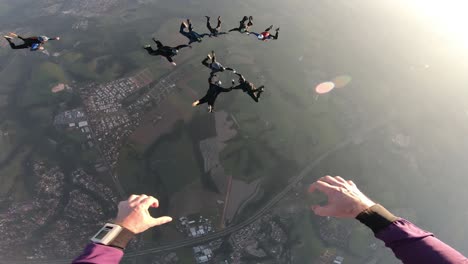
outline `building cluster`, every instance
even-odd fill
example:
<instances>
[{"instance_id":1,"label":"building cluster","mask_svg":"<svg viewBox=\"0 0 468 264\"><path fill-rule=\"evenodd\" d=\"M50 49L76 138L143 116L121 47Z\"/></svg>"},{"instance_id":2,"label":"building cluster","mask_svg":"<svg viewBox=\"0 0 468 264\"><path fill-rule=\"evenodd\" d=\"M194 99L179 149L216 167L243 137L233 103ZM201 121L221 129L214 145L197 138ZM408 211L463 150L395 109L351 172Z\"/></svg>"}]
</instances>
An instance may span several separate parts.
<instances>
[{"instance_id":1,"label":"building cluster","mask_svg":"<svg viewBox=\"0 0 468 264\"><path fill-rule=\"evenodd\" d=\"M242 263L241 259L245 257L253 257L259 260L263 258L274 259L280 263L288 263L290 260L289 250L284 246L288 238L286 231L282 228L278 222L278 219L271 214L267 214L257 221L236 233L230 237L230 243L233 250L230 257L232 263Z\"/></svg>"},{"instance_id":2,"label":"building cluster","mask_svg":"<svg viewBox=\"0 0 468 264\"><path fill-rule=\"evenodd\" d=\"M198 237L203 236L209 233L214 231L213 226L211 220L202 216L197 216L199 217L181 217L179 218L178 229L189 237Z\"/></svg>"},{"instance_id":3,"label":"building cluster","mask_svg":"<svg viewBox=\"0 0 468 264\"><path fill-rule=\"evenodd\" d=\"M54 118L54 125L60 128L64 128L69 131L77 131L81 132L84 136L85 140L82 144L82 148L85 149L93 148L95 145L95 140L93 136L91 128L89 127L89 123L86 115L83 109L79 108L75 108L77 109L73 109L59 113Z\"/></svg>"},{"instance_id":4,"label":"building cluster","mask_svg":"<svg viewBox=\"0 0 468 264\"><path fill-rule=\"evenodd\" d=\"M128 111L134 118L138 118L146 109L150 109L158 106L171 94L175 91L176 86L176 82L184 77L185 71L183 70L175 70L166 76L162 78L157 82L149 87L150 88L136 100L126 107ZM132 78L136 83L141 83L146 84L147 82L142 81L140 76L145 75L142 73Z\"/></svg>"},{"instance_id":5,"label":"building cluster","mask_svg":"<svg viewBox=\"0 0 468 264\"><path fill-rule=\"evenodd\" d=\"M101 183L96 182L92 176L88 174L81 168L72 172L72 182L77 185L93 193L104 201L108 201L108 206L113 207L118 203L118 198L111 189L107 186Z\"/></svg>"},{"instance_id":6,"label":"building cluster","mask_svg":"<svg viewBox=\"0 0 468 264\"><path fill-rule=\"evenodd\" d=\"M130 135L139 124L142 117L145 111L150 98L148 94L138 95L139 90L144 87L153 82L153 78L147 69L132 77L119 79L108 83L99 85L93 84L80 89L80 94L83 100L89 119L89 123L94 133L100 148L104 157L111 167L115 166L117 161L122 142L126 137ZM129 103L123 101L130 96L135 96L137 100L128 100Z\"/></svg>"},{"instance_id":7,"label":"building cluster","mask_svg":"<svg viewBox=\"0 0 468 264\"><path fill-rule=\"evenodd\" d=\"M348 223L344 223L333 218L329 217L319 218L319 234L321 239L329 244L344 248L346 248L348 245L349 238L352 232L352 226Z\"/></svg>"},{"instance_id":8,"label":"building cluster","mask_svg":"<svg viewBox=\"0 0 468 264\"><path fill-rule=\"evenodd\" d=\"M194 256L195 256L196 263L200 264L203 263L208 263L213 257L213 252L209 245L201 245L199 246L193 247Z\"/></svg>"},{"instance_id":9,"label":"building cluster","mask_svg":"<svg viewBox=\"0 0 468 264\"><path fill-rule=\"evenodd\" d=\"M117 160L122 139L130 134L133 130L135 125L139 125L136 121L132 123L129 116L122 105L122 100L140 88L131 78L126 78L113 81L109 83L101 85L91 85L80 90L81 94L89 119L91 125L101 148L106 159L113 166Z\"/></svg>"},{"instance_id":10,"label":"building cluster","mask_svg":"<svg viewBox=\"0 0 468 264\"><path fill-rule=\"evenodd\" d=\"M32 239L36 231L51 221L56 214L60 204L60 202L64 195L64 174L57 166L51 167L44 162L35 162L32 166L33 174L35 179L34 192L31 199L27 202L11 202L5 213L0 214L0 232L2 235L0 242L0 255L7 256L14 255L23 249L23 245L28 241ZM31 252L20 252L27 255Z\"/></svg>"}]
</instances>

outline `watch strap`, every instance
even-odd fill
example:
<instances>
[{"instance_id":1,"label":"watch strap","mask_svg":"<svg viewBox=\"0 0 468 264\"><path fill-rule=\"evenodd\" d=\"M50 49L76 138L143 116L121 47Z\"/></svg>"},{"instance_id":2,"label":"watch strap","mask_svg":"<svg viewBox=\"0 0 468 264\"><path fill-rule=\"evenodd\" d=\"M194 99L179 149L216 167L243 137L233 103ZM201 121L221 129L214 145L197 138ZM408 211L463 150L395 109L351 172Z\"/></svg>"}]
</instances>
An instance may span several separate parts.
<instances>
[{"instance_id":1,"label":"watch strap","mask_svg":"<svg viewBox=\"0 0 468 264\"><path fill-rule=\"evenodd\" d=\"M391 213L380 204L376 204L360 213L356 218L358 220L362 223L369 227L374 233L374 234L385 228L391 224L399 218Z\"/></svg>"},{"instance_id":2,"label":"watch strap","mask_svg":"<svg viewBox=\"0 0 468 264\"><path fill-rule=\"evenodd\" d=\"M107 245L109 246L119 248L123 250L124 249L125 249L130 240L135 236L135 234L129 230L124 227L122 227L122 229L120 233Z\"/></svg>"}]
</instances>

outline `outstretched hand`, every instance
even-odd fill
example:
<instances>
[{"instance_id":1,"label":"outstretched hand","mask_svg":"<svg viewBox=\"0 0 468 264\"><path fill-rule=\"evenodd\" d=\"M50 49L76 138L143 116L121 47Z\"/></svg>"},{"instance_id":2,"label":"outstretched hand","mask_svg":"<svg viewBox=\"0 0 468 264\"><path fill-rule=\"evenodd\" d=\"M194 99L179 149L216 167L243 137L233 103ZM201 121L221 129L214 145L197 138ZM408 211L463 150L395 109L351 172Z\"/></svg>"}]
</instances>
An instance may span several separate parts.
<instances>
[{"instance_id":1,"label":"outstretched hand","mask_svg":"<svg viewBox=\"0 0 468 264\"><path fill-rule=\"evenodd\" d=\"M143 232L152 227L162 225L172 221L172 217L164 216L157 218L153 218L148 211L149 207L155 208L159 207L159 202L155 197L150 196L144 195L131 195L127 201L123 201L119 203L118 210L118 214L115 223L127 229L136 234Z\"/></svg>"},{"instance_id":2,"label":"outstretched hand","mask_svg":"<svg viewBox=\"0 0 468 264\"><path fill-rule=\"evenodd\" d=\"M328 204L324 206L314 205L311 208L317 216L329 216L343 218L354 218L363 211L376 204L362 193L352 181L347 181L339 176L334 177L326 176L321 178L309 186L309 194L317 190L325 194L328 198Z\"/></svg>"}]
</instances>

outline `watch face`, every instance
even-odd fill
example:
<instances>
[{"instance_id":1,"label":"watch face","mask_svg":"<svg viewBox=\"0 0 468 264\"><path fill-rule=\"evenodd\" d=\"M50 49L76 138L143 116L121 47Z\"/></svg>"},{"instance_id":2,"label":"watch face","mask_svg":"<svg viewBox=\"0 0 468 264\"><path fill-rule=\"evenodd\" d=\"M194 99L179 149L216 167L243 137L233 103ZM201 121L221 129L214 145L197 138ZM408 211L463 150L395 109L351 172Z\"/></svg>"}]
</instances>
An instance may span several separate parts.
<instances>
[{"instance_id":1,"label":"watch face","mask_svg":"<svg viewBox=\"0 0 468 264\"><path fill-rule=\"evenodd\" d=\"M96 239L101 240L108 234L110 230L108 229L104 229L100 231L95 237Z\"/></svg>"}]
</instances>

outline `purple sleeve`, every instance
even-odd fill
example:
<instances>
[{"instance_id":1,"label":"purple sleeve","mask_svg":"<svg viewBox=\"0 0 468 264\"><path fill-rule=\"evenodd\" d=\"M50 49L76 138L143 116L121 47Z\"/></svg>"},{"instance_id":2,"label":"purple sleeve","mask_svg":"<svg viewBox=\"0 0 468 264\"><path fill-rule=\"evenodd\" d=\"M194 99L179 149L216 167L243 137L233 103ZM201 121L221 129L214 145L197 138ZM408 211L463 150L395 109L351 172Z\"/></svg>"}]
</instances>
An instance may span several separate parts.
<instances>
[{"instance_id":1,"label":"purple sleeve","mask_svg":"<svg viewBox=\"0 0 468 264\"><path fill-rule=\"evenodd\" d=\"M84 250L82 254L75 259L72 264L106 264L115 264L119 263L123 256L123 251L120 249L103 245L91 243L90 242Z\"/></svg>"},{"instance_id":2,"label":"purple sleeve","mask_svg":"<svg viewBox=\"0 0 468 264\"><path fill-rule=\"evenodd\" d=\"M457 251L438 239L432 234L419 228L407 220L399 218L399 219L375 234L377 238L385 242L385 245L393 251L397 258L401 260L405 264L421 263L428 264L435 264L468 263L467 258Z\"/></svg>"}]
</instances>

